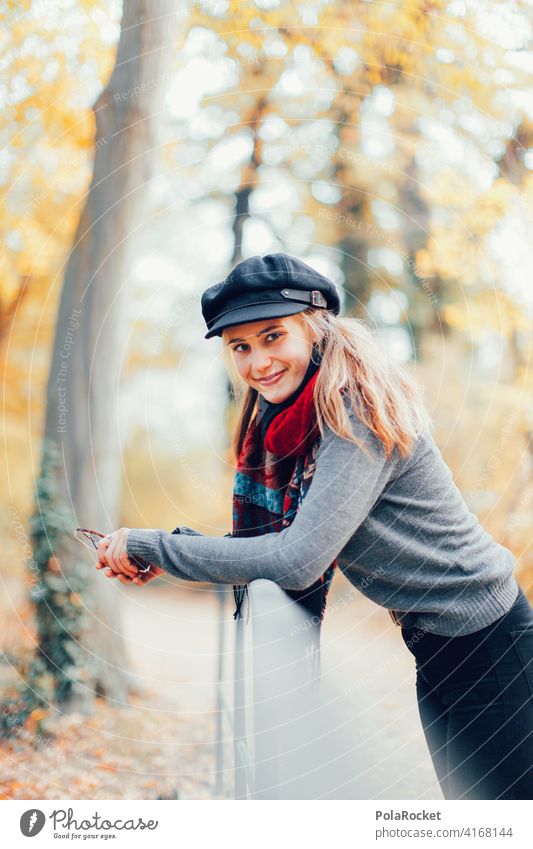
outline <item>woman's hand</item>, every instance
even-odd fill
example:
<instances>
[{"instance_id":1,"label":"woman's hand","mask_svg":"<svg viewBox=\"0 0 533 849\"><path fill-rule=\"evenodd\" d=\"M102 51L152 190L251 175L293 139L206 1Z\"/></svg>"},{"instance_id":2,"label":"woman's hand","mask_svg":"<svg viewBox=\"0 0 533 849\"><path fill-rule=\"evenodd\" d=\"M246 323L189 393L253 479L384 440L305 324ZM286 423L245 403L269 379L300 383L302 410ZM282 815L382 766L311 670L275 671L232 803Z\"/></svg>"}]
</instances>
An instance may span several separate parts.
<instances>
[{"instance_id":1,"label":"woman's hand","mask_svg":"<svg viewBox=\"0 0 533 849\"><path fill-rule=\"evenodd\" d=\"M98 546L98 560L96 564L97 569L106 569L105 573L106 577L117 578L122 583L135 583L139 585L143 585L164 572L165 570L151 563L149 572L141 572L135 564L131 562L127 554L127 539L130 528L120 528L119 530L103 538Z\"/></svg>"},{"instance_id":2,"label":"woman's hand","mask_svg":"<svg viewBox=\"0 0 533 849\"><path fill-rule=\"evenodd\" d=\"M117 578L122 584L129 584L133 583L141 586L147 583L154 578L164 573L166 571L154 564L150 564L150 570L146 572L140 572L133 578L121 573L116 573L111 569L107 569L106 576L112 578Z\"/></svg>"},{"instance_id":3,"label":"woman's hand","mask_svg":"<svg viewBox=\"0 0 533 849\"><path fill-rule=\"evenodd\" d=\"M127 541L129 528L120 528L120 529L102 539L98 546L98 561L97 568L103 568L107 567L117 574L124 574L133 578L138 573L138 568L130 560L127 554Z\"/></svg>"}]
</instances>

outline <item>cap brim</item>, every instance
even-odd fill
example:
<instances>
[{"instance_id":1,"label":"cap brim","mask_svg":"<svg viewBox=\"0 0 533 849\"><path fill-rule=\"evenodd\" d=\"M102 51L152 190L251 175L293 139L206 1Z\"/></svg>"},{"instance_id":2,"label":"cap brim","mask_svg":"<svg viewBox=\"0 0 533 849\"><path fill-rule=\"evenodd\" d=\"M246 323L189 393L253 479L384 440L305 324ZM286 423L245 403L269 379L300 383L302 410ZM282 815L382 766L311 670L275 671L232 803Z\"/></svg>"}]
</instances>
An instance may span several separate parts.
<instances>
[{"instance_id":1,"label":"cap brim","mask_svg":"<svg viewBox=\"0 0 533 849\"><path fill-rule=\"evenodd\" d=\"M210 338L215 335L220 335L222 330L229 327L265 319L289 316L305 310L311 305L307 303L297 302L274 302L276 303L253 304L233 310L226 315L222 316L208 332L204 338Z\"/></svg>"}]
</instances>

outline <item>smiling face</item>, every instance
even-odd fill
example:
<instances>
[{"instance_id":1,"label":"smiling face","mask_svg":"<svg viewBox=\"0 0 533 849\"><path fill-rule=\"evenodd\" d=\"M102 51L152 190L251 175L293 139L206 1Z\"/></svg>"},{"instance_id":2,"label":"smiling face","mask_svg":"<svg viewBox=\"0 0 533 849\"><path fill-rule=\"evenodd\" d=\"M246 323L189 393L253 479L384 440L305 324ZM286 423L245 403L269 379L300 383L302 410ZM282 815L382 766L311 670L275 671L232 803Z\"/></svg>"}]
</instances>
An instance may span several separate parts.
<instances>
[{"instance_id":1,"label":"smiling face","mask_svg":"<svg viewBox=\"0 0 533 849\"><path fill-rule=\"evenodd\" d=\"M300 385L307 370L312 352L312 342L308 329L296 315L256 321L230 327L223 331L224 342L231 349L233 358L240 375L248 385L257 390L270 403L280 403L288 398Z\"/></svg>"}]
</instances>

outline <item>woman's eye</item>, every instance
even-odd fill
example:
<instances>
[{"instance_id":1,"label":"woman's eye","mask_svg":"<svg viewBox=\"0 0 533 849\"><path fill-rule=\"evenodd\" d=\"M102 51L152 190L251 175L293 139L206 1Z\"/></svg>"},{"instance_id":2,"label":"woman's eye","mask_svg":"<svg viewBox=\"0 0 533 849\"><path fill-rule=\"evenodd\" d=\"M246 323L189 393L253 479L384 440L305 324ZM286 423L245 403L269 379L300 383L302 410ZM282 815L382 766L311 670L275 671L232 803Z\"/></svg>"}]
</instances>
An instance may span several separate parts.
<instances>
[{"instance_id":1,"label":"woman's eye","mask_svg":"<svg viewBox=\"0 0 533 849\"><path fill-rule=\"evenodd\" d=\"M241 352L247 349L248 345L245 343L239 343L231 349L235 352ZM273 338L275 342L275 340L279 338L282 334L278 332L273 332L268 334L265 338L267 341Z\"/></svg>"}]
</instances>

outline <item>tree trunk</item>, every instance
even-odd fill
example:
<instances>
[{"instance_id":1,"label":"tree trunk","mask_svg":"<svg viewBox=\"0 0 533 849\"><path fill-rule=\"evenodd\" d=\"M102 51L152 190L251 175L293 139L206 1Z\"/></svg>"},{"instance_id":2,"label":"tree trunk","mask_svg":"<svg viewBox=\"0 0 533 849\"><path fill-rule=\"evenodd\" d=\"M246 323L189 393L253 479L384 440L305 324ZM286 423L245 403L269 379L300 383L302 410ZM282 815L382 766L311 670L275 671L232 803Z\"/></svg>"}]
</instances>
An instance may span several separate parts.
<instances>
[{"instance_id":1,"label":"tree trunk","mask_svg":"<svg viewBox=\"0 0 533 849\"><path fill-rule=\"evenodd\" d=\"M35 511L31 519L35 561L39 570L31 592L36 603L39 638L38 652L28 676L37 695L60 706L61 710L90 712L96 693L122 703L134 689L120 626L118 585L96 572L90 556L71 535L77 525L109 533L118 527L122 464L118 404L120 371L128 340L127 282L130 243L139 224L157 148L157 117L161 110L167 64L178 11L172 0L129 0L125 2L115 67L108 84L94 106L97 129L93 177L68 260L61 296L47 390L47 407L40 476L37 482Z\"/></svg>"}]
</instances>

